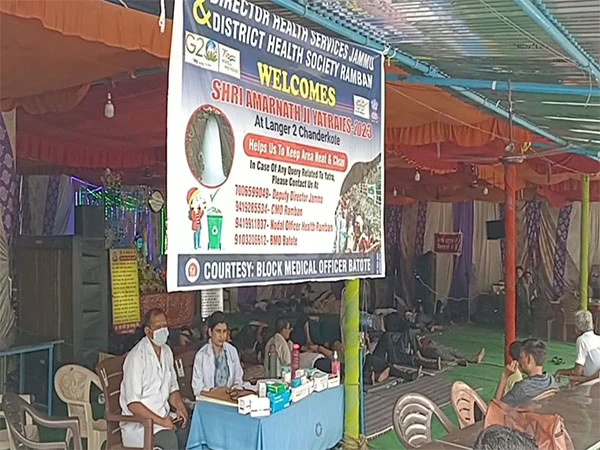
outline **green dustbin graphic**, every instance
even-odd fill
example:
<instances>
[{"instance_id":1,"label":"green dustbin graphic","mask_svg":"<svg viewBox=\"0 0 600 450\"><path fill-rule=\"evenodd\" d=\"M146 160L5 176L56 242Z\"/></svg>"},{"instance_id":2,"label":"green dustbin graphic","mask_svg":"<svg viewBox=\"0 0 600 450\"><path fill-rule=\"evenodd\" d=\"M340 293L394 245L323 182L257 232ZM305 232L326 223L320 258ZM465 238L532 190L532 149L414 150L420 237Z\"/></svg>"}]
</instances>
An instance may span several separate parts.
<instances>
[{"instance_id":1,"label":"green dustbin graphic","mask_svg":"<svg viewBox=\"0 0 600 450\"><path fill-rule=\"evenodd\" d=\"M207 220L209 236L208 249L211 250L221 250L221 237L223 216L222 216L221 212L213 208L210 208L207 214Z\"/></svg>"}]
</instances>

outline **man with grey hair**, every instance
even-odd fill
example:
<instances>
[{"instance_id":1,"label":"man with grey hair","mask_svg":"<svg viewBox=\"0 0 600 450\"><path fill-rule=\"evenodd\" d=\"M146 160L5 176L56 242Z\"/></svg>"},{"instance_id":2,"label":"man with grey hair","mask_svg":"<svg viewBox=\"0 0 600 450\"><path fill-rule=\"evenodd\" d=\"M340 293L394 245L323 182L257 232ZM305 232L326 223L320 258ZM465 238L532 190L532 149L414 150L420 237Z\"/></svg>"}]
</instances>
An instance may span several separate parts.
<instances>
[{"instance_id":1,"label":"man with grey hair","mask_svg":"<svg viewBox=\"0 0 600 450\"><path fill-rule=\"evenodd\" d=\"M591 312L586 310L580 310L575 313L575 325L579 336L576 342L576 348L577 354L574 368L559 370L555 373L557 377L564 376L577 376L590 377L600 372L600 336L594 333L594 329L593 318Z\"/></svg>"}]
</instances>

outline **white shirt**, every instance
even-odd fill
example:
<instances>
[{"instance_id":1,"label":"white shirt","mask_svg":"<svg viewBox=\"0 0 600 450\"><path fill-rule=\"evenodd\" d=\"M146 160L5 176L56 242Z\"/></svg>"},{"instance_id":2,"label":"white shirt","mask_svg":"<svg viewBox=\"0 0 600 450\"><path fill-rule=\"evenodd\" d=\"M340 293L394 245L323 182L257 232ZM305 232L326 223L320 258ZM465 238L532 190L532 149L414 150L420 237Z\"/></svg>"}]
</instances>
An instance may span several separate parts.
<instances>
[{"instance_id":1,"label":"white shirt","mask_svg":"<svg viewBox=\"0 0 600 450\"><path fill-rule=\"evenodd\" d=\"M161 352L160 361L148 337L144 337L133 348L126 357L123 368L123 377L120 393L120 404L123 415L133 415L127 405L138 401L160 417L166 417L170 410L168 399L171 393L179 390L176 374L174 368L174 362L172 350L166 345L161 345ZM123 445L127 447L143 447L143 438L144 430L142 425L137 423L129 423L121 422L121 429ZM154 424L154 435L165 428Z\"/></svg>"},{"instance_id":2,"label":"white shirt","mask_svg":"<svg viewBox=\"0 0 600 450\"><path fill-rule=\"evenodd\" d=\"M314 365L317 360L324 358L324 354L313 352L301 352L299 356L299 367L302 369L310 369L314 368Z\"/></svg>"},{"instance_id":3,"label":"white shirt","mask_svg":"<svg viewBox=\"0 0 600 450\"><path fill-rule=\"evenodd\" d=\"M204 391L209 391L215 387L214 379L215 371L215 356L211 341L210 341L197 352L195 357L193 370L192 383L192 388L195 396L198 397ZM236 348L232 345L226 342L223 346L222 351L225 351L229 372L229 376L227 384L229 388L234 386L241 387L243 383L243 372Z\"/></svg>"},{"instance_id":4,"label":"white shirt","mask_svg":"<svg viewBox=\"0 0 600 450\"><path fill-rule=\"evenodd\" d=\"M594 331L588 331L579 336L576 342L577 357L575 363L584 367L584 376L591 376L600 370L600 336L595 334Z\"/></svg>"}]
</instances>

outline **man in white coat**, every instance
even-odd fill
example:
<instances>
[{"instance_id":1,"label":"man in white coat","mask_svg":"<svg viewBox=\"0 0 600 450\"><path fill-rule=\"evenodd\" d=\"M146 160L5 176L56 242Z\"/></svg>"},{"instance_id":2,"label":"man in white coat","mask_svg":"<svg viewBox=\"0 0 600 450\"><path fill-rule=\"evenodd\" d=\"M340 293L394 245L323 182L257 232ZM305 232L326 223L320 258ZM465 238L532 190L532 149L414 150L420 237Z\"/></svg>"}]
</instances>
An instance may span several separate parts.
<instances>
[{"instance_id":1,"label":"man in white coat","mask_svg":"<svg viewBox=\"0 0 600 450\"><path fill-rule=\"evenodd\" d=\"M155 448L163 450L186 449L188 429L188 413L180 394L175 371L172 349L166 344L169 333L166 314L161 309L152 309L146 313L143 323L144 336L127 355L123 368L123 378L120 394L120 404L123 415L133 415L153 420ZM142 448L144 444L144 430L142 424L127 422L121 422L121 430L123 445L127 447ZM171 407L175 412L171 414Z\"/></svg>"},{"instance_id":2,"label":"man in white coat","mask_svg":"<svg viewBox=\"0 0 600 450\"><path fill-rule=\"evenodd\" d=\"M194 363L192 381L192 389L197 398L203 393L219 387L231 388L236 387L241 388L243 383L243 372L238 353L235 347L228 342L228 326L225 316L222 312L215 312L208 319L209 342L197 352Z\"/></svg>"}]
</instances>

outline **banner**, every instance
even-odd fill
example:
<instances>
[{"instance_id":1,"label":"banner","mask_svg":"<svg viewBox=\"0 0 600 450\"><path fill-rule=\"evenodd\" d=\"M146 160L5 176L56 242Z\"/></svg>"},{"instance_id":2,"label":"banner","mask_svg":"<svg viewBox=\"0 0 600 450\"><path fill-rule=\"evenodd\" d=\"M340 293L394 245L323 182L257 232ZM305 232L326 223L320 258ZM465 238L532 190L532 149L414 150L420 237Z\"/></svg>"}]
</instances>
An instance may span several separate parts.
<instances>
[{"instance_id":1,"label":"banner","mask_svg":"<svg viewBox=\"0 0 600 450\"><path fill-rule=\"evenodd\" d=\"M435 233L434 238L434 252L437 253L451 254L458 255L462 254L462 248L463 236L461 232L457 232L455 233Z\"/></svg>"},{"instance_id":2,"label":"banner","mask_svg":"<svg viewBox=\"0 0 600 450\"><path fill-rule=\"evenodd\" d=\"M113 328L118 332L129 332L136 328L140 322L140 304L139 283L137 253L137 249L109 249L111 283Z\"/></svg>"},{"instance_id":3,"label":"banner","mask_svg":"<svg viewBox=\"0 0 600 450\"><path fill-rule=\"evenodd\" d=\"M383 155L384 75L382 54L327 36L243 0L176 0L169 77L167 173L168 193L168 290L195 290L206 288L384 276L383 237Z\"/></svg>"}]
</instances>

